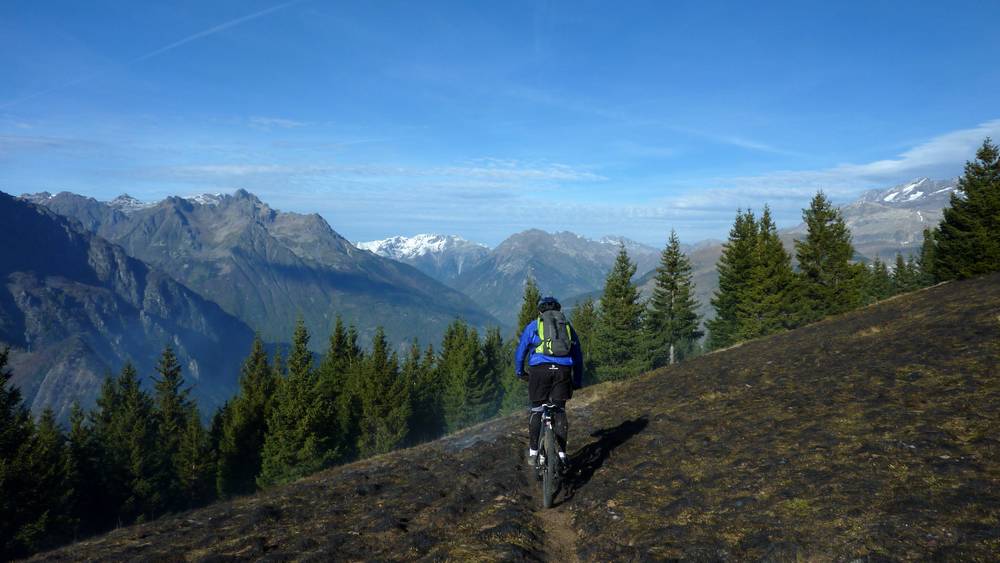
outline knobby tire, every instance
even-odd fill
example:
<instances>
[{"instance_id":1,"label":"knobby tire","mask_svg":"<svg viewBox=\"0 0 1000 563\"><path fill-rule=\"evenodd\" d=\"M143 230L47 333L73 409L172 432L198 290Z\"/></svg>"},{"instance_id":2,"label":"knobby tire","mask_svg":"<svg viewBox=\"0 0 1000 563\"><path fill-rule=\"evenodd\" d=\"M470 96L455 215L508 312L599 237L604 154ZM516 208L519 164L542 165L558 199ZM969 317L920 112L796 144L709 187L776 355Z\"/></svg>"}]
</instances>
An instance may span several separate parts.
<instances>
[{"instance_id":1,"label":"knobby tire","mask_svg":"<svg viewBox=\"0 0 1000 563\"><path fill-rule=\"evenodd\" d=\"M543 429L543 444L546 465L543 469L543 504L544 508L551 508L556 494L557 484L558 466L559 460L558 455L558 451L553 430L546 425Z\"/></svg>"}]
</instances>

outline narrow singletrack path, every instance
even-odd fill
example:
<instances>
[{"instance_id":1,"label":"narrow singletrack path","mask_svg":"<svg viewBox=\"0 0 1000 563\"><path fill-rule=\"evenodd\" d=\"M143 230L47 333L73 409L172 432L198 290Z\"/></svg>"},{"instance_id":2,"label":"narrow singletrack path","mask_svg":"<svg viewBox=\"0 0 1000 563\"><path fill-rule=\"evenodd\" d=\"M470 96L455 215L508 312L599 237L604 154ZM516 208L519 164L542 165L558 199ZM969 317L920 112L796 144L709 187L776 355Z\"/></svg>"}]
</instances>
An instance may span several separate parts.
<instances>
[{"instance_id":1,"label":"narrow singletrack path","mask_svg":"<svg viewBox=\"0 0 1000 563\"><path fill-rule=\"evenodd\" d=\"M536 512L536 516L539 520L544 534L543 539L543 549L545 556L545 561L579 563L576 547L577 533L572 524L572 513L565 505L547 510L541 508Z\"/></svg>"}]
</instances>

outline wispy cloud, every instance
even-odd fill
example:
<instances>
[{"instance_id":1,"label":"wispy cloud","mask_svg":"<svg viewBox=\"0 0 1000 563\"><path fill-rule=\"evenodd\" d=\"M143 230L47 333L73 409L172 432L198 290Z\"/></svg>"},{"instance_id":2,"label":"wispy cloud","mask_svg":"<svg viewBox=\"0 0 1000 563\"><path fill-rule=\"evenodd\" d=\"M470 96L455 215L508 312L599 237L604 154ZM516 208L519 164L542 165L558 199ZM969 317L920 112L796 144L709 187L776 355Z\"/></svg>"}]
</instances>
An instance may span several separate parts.
<instances>
[{"instance_id":1,"label":"wispy cloud","mask_svg":"<svg viewBox=\"0 0 1000 563\"><path fill-rule=\"evenodd\" d=\"M490 180L516 187L527 181L552 182L596 182L607 178L589 170L559 163L529 164L513 161L500 161L492 159L487 163L472 165L462 165L427 167L417 167L371 164L347 165L335 165L252 163L235 163L184 165L135 170L130 172L138 176L195 180L202 179L214 181L228 177L236 180L252 176L277 176L289 179L299 177L361 179L391 183L396 182L396 187L406 187L400 180L418 178L428 179L439 178L451 178L461 180Z\"/></svg>"},{"instance_id":2,"label":"wispy cloud","mask_svg":"<svg viewBox=\"0 0 1000 563\"><path fill-rule=\"evenodd\" d=\"M945 133L921 142L893 157L865 163L845 163L824 169L793 171L785 170L760 175L710 179L703 182L699 188L688 190L685 194L672 199L672 204L684 208L696 209L744 205L755 202L786 202L790 205L799 205L819 189L834 197L849 198L857 196L861 190L902 182L920 176L944 177L958 174L964 162L973 159L976 150L987 136L1000 137L1000 119L994 119L970 128Z\"/></svg>"},{"instance_id":3,"label":"wispy cloud","mask_svg":"<svg viewBox=\"0 0 1000 563\"><path fill-rule=\"evenodd\" d=\"M124 63L126 67L134 65L162 55L192 42L208 37L299 3L306 0L292 0L218 24L133 58ZM0 104L0 109L5 109L29 100L78 85L108 74L111 71L103 70L97 72L93 72L48 88L42 89Z\"/></svg>"},{"instance_id":4,"label":"wispy cloud","mask_svg":"<svg viewBox=\"0 0 1000 563\"><path fill-rule=\"evenodd\" d=\"M284 129L293 129L305 127L310 123L285 118L260 116L252 116L247 120L250 126L261 130Z\"/></svg>"},{"instance_id":5,"label":"wispy cloud","mask_svg":"<svg viewBox=\"0 0 1000 563\"><path fill-rule=\"evenodd\" d=\"M97 145L94 142L78 139L58 137L40 136L10 135L0 135L0 157L7 156L12 153L18 151L45 151L57 149L74 149L83 147Z\"/></svg>"}]
</instances>

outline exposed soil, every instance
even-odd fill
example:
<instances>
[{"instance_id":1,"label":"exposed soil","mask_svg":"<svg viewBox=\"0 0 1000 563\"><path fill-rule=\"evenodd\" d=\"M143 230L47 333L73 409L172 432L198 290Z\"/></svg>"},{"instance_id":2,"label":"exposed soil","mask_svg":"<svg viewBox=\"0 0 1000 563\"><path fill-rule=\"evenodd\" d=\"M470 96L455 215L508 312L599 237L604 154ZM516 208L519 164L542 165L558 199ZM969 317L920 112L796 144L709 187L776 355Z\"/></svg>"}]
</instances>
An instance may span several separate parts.
<instances>
[{"instance_id":1,"label":"exposed soil","mask_svg":"<svg viewBox=\"0 0 1000 563\"><path fill-rule=\"evenodd\" d=\"M1000 545L1000 274L975 280L938 286L795 331L744 344L626 382L586 389L570 402L570 447L573 466L554 509L540 509L540 486L524 467L525 419L521 416L495 420L429 444L334 469L274 490L124 529L37 557L46 560L328 561L333 560L533 561L686 560L853 561L934 560L993 561Z\"/></svg>"}]
</instances>

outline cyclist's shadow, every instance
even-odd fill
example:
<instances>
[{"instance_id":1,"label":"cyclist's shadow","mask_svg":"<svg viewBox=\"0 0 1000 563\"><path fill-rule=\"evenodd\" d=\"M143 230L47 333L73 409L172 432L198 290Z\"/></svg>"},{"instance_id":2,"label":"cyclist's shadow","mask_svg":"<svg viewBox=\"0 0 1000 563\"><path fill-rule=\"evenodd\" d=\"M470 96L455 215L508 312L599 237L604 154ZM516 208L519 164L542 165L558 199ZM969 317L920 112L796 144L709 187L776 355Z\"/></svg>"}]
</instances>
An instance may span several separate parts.
<instances>
[{"instance_id":1,"label":"cyclist's shadow","mask_svg":"<svg viewBox=\"0 0 1000 563\"><path fill-rule=\"evenodd\" d=\"M588 483L595 473L603 464L613 450L643 430L648 424L648 419L644 416L638 418L625 421L615 427L602 429L590 434L599 439L586 445L571 456L571 463L568 473L563 479L564 496L559 504L571 500L576 492Z\"/></svg>"}]
</instances>

